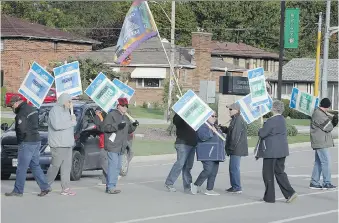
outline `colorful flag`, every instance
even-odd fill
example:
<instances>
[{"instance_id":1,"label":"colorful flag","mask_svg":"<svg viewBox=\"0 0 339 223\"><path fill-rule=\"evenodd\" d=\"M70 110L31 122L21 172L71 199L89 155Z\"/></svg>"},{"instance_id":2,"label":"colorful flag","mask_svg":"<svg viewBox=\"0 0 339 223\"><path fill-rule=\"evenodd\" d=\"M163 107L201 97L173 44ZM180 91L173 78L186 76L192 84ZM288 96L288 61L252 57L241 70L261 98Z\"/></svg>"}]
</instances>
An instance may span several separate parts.
<instances>
[{"instance_id":1,"label":"colorful flag","mask_svg":"<svg viewBox=\"0 0 339 223\"><path fill-rule=\"evenodd\" d=\"M130 62L130 55L140 44L153 37L158 35L158 31L151 12L146 1L140 0L134 1L125 18L120 34L116 48L116 51L114 57L114 62L120 64L127 64ZM129 61L125 61L127 58Z\"/></svg>"}]
</instances>

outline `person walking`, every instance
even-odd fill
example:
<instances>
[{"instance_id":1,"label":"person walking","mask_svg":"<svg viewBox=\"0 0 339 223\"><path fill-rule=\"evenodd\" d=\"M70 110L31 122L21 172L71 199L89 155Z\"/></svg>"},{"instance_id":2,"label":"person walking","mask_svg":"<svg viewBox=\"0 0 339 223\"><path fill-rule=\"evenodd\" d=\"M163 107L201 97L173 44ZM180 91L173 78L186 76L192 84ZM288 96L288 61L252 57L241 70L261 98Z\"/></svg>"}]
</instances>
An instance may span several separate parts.
<instances>
[{"instance_id":1,"label":"person walking","mask_svg":"<svg viewBox=\"0 0 339 223\"><path fill-rule=\"evenodd\" d=\"M248 156L247 128L247 125L243 119L240 113L240 106L238 103L234 103L226 107L229 109L231 120L229 127L222 127L223 132L227 134L226 142L225 147L226 153L229 157L230 155L229 168L230 181L231 187L225 191L227 192L232 193L242 193L241 181L240 176L240 165L241 157Z\"/></svg>"},{"instance_id":2,"label":"person walking","mask_svg":"<svg viewBox=\"0 0 339 223\"><path fill-rule=\"evenodd\" d=\"M196 152L197 154L197 160L202 162L203 166L203 171L199 175L194 184L191 184L191 190L192 194L203 192L205 195L216 196L221 194L214 191L214 185L216 177L218 172L219 166L219 162L225 161L225 144L223 140L215 132L223 133L216 125L217 115L214 113L207 121L212 128L211 130L207 124L203 124L197 131L198 139L198 143ZM205 191L200 188L207 179L207 187Z\"/></svg>"},{"instance_id":3,"label":"person walking","mask_svg":"<svg viewBox=\"0 0 339 223\"><path fill-rule=\"evenodd\" d=\"M285 162L286 158L289 154L289 148L288 144L286 123L285 119L282 115L284 108L284 103L280 101L274 101L272 106L272 110L273 116L266 121L263 126L258 133L260 139L258 151L255 158L263 158L263 164L262 173L265 186L265 191L263 201L270 203L275 203L275 190L274 175L275 177L284 197L288 200L285 202L290 203L297 198L297 194L291 186L286 173L285 172Z\"/></svg>"},{"instance_id":4,"label":"person walking","mask_svg":"<svg viewBox=\"0 0 339 223\"><path fill-rule=\"evenodd\" d=\"M52 108L49 113L48 124L48 143L51 149L52 157L52 161L47 173L47 180L50 185L54 182L57 175L60 169L61 179L61 184L62 190L61 195L67 195L72 196L77 194L70 189L70 176L72 164L72 151L75 144L74 135L74 128L77 124L75 115L71 115L70 109L73 109L71 96L66 93L62 93L59 97L56 104Z\"/></svg>"},{"instance_id":5,"label":"person walking","mask_svg":"<svg viewBox=\"0 0 339 223\"><path fill-rule=\"evenodd\" d=\"M40 166L40 156L41 140L40 135L38 131L39 122L38 121L38 111L34 108L30 106L25 102L18 96L13 96L10 102L14 113L16 114L15 119L15 128L16 136L18 144L18 163L16 171L16 178L14 187L13 191L9 193L5 193L5 196L12 196L23 197L24 189L26 178L28 168L30 168L35 179L41 190L38 196L44 196L51 192L51 189Z\"/></svg>"},{"instance_id":6,"label":"person walking","mask_svg":"<svg viewBox=\"0 0 339 223\"><path fill-rule=\"evenodd\" d=\"M121 169L122 161L122 156L126 150L128 138L128 135L135 131L139 123L137 120L132 123L125 115L127 111L128 107L128 102L127 98L119 98L118 101L117 108L108 113L104 120L103 127L104 132L105 136L104 148L107 153L108 163L107 176L106 193L111 194L117 194L121 192L121 190L116 189L116 186Z\"/></svg>"},{"instance_id":7,"label":"person walking","mask_svg":"<svg viewBox=\"0 0 339 223\"><path fill-rule=\"evenodd\" d=\"M334 143L333 138L331 133L334 128L338 123L338 115L333 116L327 113L331 105L331 101L327 98L323 98L320 103L319 107L315 109L314 113L312 115L310 128L311 146L315 152L315 160L310 184L309 189L334 189L337 187L331 184L331 180L330 157L329 148L334 147ZM321 173L323 177L323 185L320 184L320 177Z\"/></svg>"},{"instance_id":8,"label":"person walking","mask_svg":"<svg viewBox=\"0 0 339 223\"><path fill-rule=\"evenodd\" d=\"M174 164L165 182L165 188L170 192L176 192L175 186L173 186L175 182L178 178L182 171L183 187L185 192L188 193L191 191L191 187L192 179L191 170L193 167L195 154L197 143L197 135L195 131L176 113L173 118L173 123L176 127L176 136L175 147L177 154L177 160Z\"/></svg>"}]
</instances>

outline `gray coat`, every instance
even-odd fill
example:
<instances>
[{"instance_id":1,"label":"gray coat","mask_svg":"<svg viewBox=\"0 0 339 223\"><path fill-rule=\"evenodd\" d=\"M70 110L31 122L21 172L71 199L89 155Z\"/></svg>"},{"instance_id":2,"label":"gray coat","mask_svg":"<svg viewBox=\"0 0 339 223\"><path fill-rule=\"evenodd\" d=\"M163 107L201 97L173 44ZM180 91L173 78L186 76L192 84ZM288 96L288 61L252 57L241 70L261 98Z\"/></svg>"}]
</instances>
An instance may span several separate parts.
<instances>
[{"instance_id":1,"label":"gray coat","mask_svg":"<svg viewBox=\"0 0 339 223\"><path fill-rule=\"evenodd\" d=\"M258 157L263 158L281 158L289 156L289 149L287 135L287 131L285 118L281 115L277 115L270 118L264 123L263 128L260 129L258 134L260 138L260 142L259 146Z\"/></svg>"},{"instance_id":2,"label":"gray coat","mask_svg":"<svg viewBox=\"0 0 339 223\"><path fill-rule=\"evenodd\" d=\"M311 146L313 149L328 148L333 147L334 143L331 132L332 131L334 127L333 126L332 121L328 115L322 110L320 108L316 108L313 114L312 113L312 118L310 128Z\"/></svg>"},{"instance_id":3,"label":"gray coat","mask_svg":"<svg viewBox=\"0 0 339 223\"><path fill-rule=\"evenodd\" d=\"M74 136L74 126L76 126L76 121L72 121L70 110L64 107L64 103L72 99L69 94L64 93L60 95L56 104L49 112L48 125L48 142L49 146L53 148L62 147L73 147L75 143Z\"/></svg>"},{"instance_id":4,"label":"gray coat","mask_svg":"<svg viewBox=\"0 0 339 223\"><path fill-rule=\"evenodd\" d=\"M128 135L135 131L136 127L137 126L133 126L131 122L126 116L121 114L118 110L114 109L106 115L105 120L104 118L103 128L105 135L105 150L116 153L124 153L127 146L128 139ZM116 134L116 136L114 142L113 142L109 139L112 134ZM123 128L119 128L119 124L123 122L127 123L126 124Z\"/></svg>"},{"instance_id":5,"label":"gray coat","mask_svg":"<svg viewBox=\"0 0 339 223\"><path fill-rule=\"evenodd\" d=\"M230 124L226 132L227 132L227 136L225 146L226 153L229 157L229 155L244 156L248 156L248 152L247 131L247 125L240 114L238 114L233 116Z\"/></svg>"}]
</instances>

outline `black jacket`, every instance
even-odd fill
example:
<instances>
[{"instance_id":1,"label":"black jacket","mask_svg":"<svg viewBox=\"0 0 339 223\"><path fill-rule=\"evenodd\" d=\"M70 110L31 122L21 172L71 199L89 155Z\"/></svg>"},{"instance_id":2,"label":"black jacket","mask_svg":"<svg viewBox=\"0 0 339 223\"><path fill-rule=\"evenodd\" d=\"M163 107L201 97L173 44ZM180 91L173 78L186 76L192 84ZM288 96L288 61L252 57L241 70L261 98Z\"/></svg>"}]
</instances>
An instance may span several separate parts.
<instances>
[{"instance_id":1,"label":"black jacket","mask_svg":"<svg viewBox=\"0 0 339 223\"><path fill-rule=\"evenodd\" d=\"M177 136L175 144L182 144L192 146L196 146L197 144L197 134L179 115L175 114L173 118L173 123L176 127L176 136Z\"/></svg>"},{"instance_id":2,"label":"black jacket","mask_svg":"<svg viewBox=\"0 0 339 223\"><path fill-rule=\"evenodd\" d=\"M17 139L18 144L20 144L23 142L38 142L42 139L40 139L40 135L38 131L39 121L39 117L37 109L28 105L26 102L23 102L18 106L17 111L15 118L15 128Z\"/></svg>"},{"instance_id":3,"label":"black jacket","mask_svg":"<svg viewBox=\"0 0 339 223\"><path fill-rule=\"evenodd\" d=\"M230 124L228 128L222 128L222 129L227 135L225 147L226 153L228 155L244 156L248 156L248 152L247 131L247 125L240 114L233 116Z\"/></svg>"}]
</instances>

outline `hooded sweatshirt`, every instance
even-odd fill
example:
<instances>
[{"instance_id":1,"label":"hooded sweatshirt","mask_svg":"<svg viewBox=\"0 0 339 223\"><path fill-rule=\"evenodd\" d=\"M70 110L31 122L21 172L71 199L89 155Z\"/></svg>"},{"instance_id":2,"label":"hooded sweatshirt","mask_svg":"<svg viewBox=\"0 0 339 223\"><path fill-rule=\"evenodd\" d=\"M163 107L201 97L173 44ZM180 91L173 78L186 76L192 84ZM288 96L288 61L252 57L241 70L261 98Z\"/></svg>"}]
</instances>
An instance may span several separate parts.
<instances>
[{"instance_id":1,"label":"hooded sweatshirt","mask_svg":"<svg viewBox=\"0 0 339 223\"><path fill-rule=\"evenodd\" d=\"M65 108L64 104L71 100L71 96L67 93L63 93L59 97L55 106L51 109L49 113L48 128L48 142L49 146L53 148L60 147L73 147L75 142L74 141L74 126L76 125L76 121L72 121L70 110Z\"/></svg>"}]
</instances>

